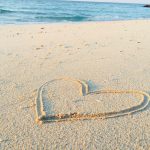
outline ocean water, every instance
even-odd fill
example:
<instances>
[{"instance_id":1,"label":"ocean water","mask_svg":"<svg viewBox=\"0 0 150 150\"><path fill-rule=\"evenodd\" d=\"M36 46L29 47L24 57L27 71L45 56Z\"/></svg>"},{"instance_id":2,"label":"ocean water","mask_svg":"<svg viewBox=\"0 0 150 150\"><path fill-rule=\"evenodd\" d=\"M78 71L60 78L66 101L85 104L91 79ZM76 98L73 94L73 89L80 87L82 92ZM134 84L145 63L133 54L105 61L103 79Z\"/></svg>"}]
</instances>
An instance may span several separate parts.
<instances>
[{"instance_id":1,"label":"ocean water","mask_svg":"<svg viewBox=\"0 0 150 150\"><path fill-rule=\"evenodd\" d=\"M0 24L12 24L33 23L41 23L62 22L73 22L94 21L106 21L125 20L146 19L150 19L150 9L148 8L144 8L142 4L130 4L112 3L84 2L80 1L80 2L60 0L0 0Z\"/></svg>"}]
</instances>

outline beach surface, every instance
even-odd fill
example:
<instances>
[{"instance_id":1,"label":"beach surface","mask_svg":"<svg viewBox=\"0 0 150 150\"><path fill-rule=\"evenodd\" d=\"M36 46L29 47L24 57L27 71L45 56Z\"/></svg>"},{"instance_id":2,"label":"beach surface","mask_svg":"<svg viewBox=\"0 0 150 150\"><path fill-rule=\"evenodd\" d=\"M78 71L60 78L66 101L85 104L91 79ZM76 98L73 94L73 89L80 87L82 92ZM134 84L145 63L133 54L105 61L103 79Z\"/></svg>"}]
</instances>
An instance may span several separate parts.
<instances>
[{"instance_id":1,"label":"beach surface","mask_svg":"<svg viewBox=\"0 0 150 150\"><path fill-rule=\"evenodd\" d=\"M83 23L72 23L25 25L1 25L0 28L0 149L69 149L131 149L148 150L150 147L150 85L150 20L140 20L138 21L91 22Z\"/></svg>"}]
</instances>

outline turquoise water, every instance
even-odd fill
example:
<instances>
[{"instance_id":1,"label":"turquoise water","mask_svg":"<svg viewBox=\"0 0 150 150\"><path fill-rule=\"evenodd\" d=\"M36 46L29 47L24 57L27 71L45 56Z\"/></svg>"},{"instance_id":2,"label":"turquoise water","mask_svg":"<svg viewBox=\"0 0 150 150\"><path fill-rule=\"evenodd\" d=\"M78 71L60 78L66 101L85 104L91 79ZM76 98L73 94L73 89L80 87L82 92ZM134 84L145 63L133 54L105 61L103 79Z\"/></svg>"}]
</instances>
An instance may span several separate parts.
<instances>
[{"instance_id":1,"label":"turquoise water","mask_svg":"<svg viewBox=\"0 0 150 150\"><path fill-rule=\"evenodd\" d=\"M105 21L124 20L145 19L150 19L150 9L142 7L144 5L140 4L129 4L109 3L87 2L63 1L65 0L0 0L0 24L10 24L31 23L40 23L61 22L73 22L94 21Z\"/></svg>"}]
</instances>

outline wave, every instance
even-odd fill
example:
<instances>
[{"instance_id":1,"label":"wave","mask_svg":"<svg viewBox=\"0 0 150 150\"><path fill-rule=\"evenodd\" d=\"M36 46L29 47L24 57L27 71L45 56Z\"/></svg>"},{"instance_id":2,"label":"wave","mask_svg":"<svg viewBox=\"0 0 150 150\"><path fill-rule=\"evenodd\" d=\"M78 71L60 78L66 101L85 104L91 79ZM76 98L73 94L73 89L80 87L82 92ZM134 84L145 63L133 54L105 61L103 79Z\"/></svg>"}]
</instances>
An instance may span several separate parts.
<instances>
[{"instance_id":1,"label":"wave","mask_svg":"<svg viewBox=\"0 0 150 150\"><path fill-rule=\"evenodd\" d=\"M0 9L0 14L3 14L15 12L13 11L4 9Z\"/></svg>"},{"instance_id":2,"label":"wave","mask_svg":"<svg viewBox=\"0 0 150 150\"><path fill-rule=\"evenodd\" d=\"M83 21L87 20L88 17L82 16L65 16L59 17L55 16L57 17L48 16L48 17L47 17L40 16L36 17L36 19L41 20L47 20L60 21Z\"/></svg>"}]
</instances>

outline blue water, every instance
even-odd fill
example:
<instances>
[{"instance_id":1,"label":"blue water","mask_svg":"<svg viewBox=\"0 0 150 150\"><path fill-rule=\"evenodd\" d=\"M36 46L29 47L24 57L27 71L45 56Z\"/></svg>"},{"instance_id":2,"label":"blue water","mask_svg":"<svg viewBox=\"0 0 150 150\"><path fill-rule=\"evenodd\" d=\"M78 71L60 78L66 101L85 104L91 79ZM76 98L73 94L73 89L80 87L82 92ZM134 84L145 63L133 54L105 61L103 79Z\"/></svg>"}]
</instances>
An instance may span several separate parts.
<instances>
[{"instance_id":1,"label":"blue water","mask_svg":"<svg viewBox=\"0 0 150 150\"><path fill-rule=\"evenodd\" d=\"M10 24L31 23L41 23L62 22L73 22L94 21L105 21L124 20L145 19L150 19L150 9L142 7L144 5L140 4L129 4L109 3L87 2L77 2L73 1L57 0L0 0L0 24Z\"/></svg>"}]
</instances>

